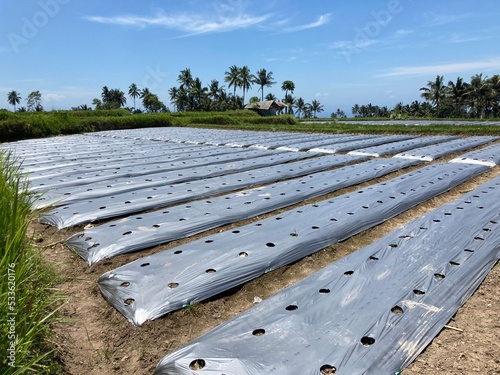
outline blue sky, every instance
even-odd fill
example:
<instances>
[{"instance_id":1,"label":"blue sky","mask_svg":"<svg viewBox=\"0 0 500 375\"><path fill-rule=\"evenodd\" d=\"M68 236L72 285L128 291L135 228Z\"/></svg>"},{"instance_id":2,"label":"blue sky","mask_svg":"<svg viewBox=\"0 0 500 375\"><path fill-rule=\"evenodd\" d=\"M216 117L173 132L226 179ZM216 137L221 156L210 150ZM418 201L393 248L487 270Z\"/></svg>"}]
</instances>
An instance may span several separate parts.
<instances>
[{"instance_id":1,"label":"blue sky","mask_svg":"<svg viewBox=\"0 0 500 375\"><path fill-rule=\"evenodd\" d=\"M370 1L354 0L338 2L319 0L186 0L182 1L160 0L84 0L0 0L0 108L8 108L7 92L15 90L21 93L23 106L28 93L37 90L41 92L44 109L65 109L82 104L91 105L92 99L100 96L102 87L118 88L127 93L129 84L136 83L140 88L147 87L170 107L168 89L175 85L180 69L188 68L207 85L213 78L223 83L225 73L231 65L248 66L253 73L262 68L272 71L277 84L267 90L282 98L281 82L292 79L296 87L294 95L308 101L318 99L325 107L324 117L340 107L350 115L353 104L371 104L393 106L400 101L407 103L420 99L419 89L439 74L444 76L446 82L461 77L467 80L477 72L489 76L500 73L500 4L497 0L374 0ZM259 95L255 86L247 96Z\"/></svg>"}]
</instances>

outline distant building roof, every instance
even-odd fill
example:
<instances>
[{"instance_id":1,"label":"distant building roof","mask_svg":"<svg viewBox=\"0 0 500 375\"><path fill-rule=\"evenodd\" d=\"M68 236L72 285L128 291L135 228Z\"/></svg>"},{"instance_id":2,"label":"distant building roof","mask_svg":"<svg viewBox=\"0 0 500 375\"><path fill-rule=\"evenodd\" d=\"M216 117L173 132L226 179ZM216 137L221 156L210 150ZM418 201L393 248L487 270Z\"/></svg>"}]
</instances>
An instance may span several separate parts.
<instances>
[{"instance_id":1,"label":"distant building roof","mask_svg":"<svg viewBox=\"0 0 500 375\"><path fill-rule=\"evenodd\" d=\"M287 106L283 103L275 100L269 100L267 101L261 101L247 104L244 109L263 110L269 110L273 108L274 107L278 109L281 109Z\"/></svg>"}]
</instances>

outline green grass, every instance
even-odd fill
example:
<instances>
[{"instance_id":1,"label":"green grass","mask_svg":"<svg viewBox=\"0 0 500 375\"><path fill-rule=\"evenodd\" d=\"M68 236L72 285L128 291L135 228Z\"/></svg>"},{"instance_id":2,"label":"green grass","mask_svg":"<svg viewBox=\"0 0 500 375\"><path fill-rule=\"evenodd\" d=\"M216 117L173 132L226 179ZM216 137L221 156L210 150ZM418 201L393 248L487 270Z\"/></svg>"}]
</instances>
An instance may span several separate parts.
<instances>
[{"instance_id":1,"label":"green grass","mask_svg":"<svg viewBox=\"0 0 500 375\"><path fill-rule=\"evenodd\" d=\"M423 135L455 135L462 136L485 135L500 135L500 126L490 125L447 125L436 123L428 126L400 125L377 125L347 124L340 122L310 123L298 122L294 124L266 123L251 123L247 122L235 126L204 124L192 124L191 127L197 127L219 129L231 129L267 131L282 131L312 133L337 134L383 134L387 135L398 134Z\"/></svg>"},{"instance_id":2,"label":"green grass","mask_svg":"<svg viewBox=\"0 0 500 375\"><path fill-rule=\"evenodd\" d=\"M342 133L385 134L403 134L426 135L442 134L453 135L500 135L500 127L493 125L445 125L437 121L433 124L428 126L402 125L366 125L326 119L300 120L288 115L262 117L252 111L246 110L219 112L198 112L131 114L125 109L120 110L80 111L55 111L39 113L14 113L6 111L0 111L0 142L16 141L24 139L35 138L109 130L155 127L196 127L220 129L231 129L273 131L284 131L333 134Z\"/></svg>"},{"instance_id":3,"label":"green grass","mask_svg":"<svg viewBox=\"0 0 500 375\"><path fill-rule=\"evenodd\" d=\"M28 236L28 227L31 216L31 207L30 202L33 197L28 193L25 184L25 177L19 173L19 164L7 154L0 152L0 313L0 373L5 375L18 374L52 374L58 371L59 365L54 359L55 353L50 343L51 333L50 324L55 321L57 308L61 299L51 289L55 283L55 273L41 261L41 255L31 247L31 240Z\"/></svg>"}]
</instances>

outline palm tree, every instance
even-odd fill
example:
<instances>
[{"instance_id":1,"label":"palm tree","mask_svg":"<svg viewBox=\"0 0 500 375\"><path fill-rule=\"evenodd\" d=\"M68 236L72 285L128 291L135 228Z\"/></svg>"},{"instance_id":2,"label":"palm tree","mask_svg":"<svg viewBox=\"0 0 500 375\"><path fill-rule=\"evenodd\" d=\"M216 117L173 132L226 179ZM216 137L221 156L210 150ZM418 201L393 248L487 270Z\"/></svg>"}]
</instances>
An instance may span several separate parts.
<instances>
[{"instance_id":1,"label":"palm tree","mask_svg":"<svg viewBox=\"0 0 500 375\"><path fill-rule=\"evenodd\" d=\"M466 93L468 103L473 111L477 117L483 118L486 112L488 106L492 97L494 97L494 91L492 86L489 81L483 78L482 74L477 74L472 77Z\"/></svg>"},{"instance_id":2,"label":"palm tree","mask_svg":"<svg viewBox=\"0 0 500 375\"><path fill-rule=\"evenodd\" d=\"M355 104L352 108L351 111L354 117L356 117L360 116L360 108L359 104Z\"/></svg>"},{"instance_id":3,"label":"palm tree","mask_svg":"<svg viewBox=\"0 0 500 375\"><path fill-rule=\"evenodd\" d=\"M439 117L440 113L441 105L442 102L445 98L446 91L445 87L443 83L443 76L438 75L434 81L428 81L427 86L420 88L420 91L424 91L420 94L426 101L430 101L432 104L436 106L436 117Z\"/></svg>"},{"instance_id":4,"label":"palm tree","mask_svg":"<svg viewBox=\"0 0 500 375\"><path fill-rule=\"evenodd\" d=\"M233 96L236 96L236 88L241 86L240 81L240 68L239 68L235 65L231 66L230 65L229 71L226 71L225 74L224 81L229 84L228 85L228 89L229 88L233 87Z\"/></svg>"},{"instance_id":5,"label":"palm tree","mask_svg":"<svg viewBox=\"0 0 500 375\"><path fill-rule=\"evenodd\" d=\"M174 105L174 111L178 110L177 109L177 99L179 90L176 86L173 87L169 89L170 103Z\"/></svg>"},{"instance_id":6,"label":"palm tree","mask_svg":"<svg viewBox=\"0 0 500 375\"><path fill-rule=\"evenodd\" d=\"M311 110L313 113L314 118L318 117L317 116L317 113L321 112L324 110L323 105L321 105L319 101L315 99L311 103Z\"/></svg>"},{"instance_id":7,"label":"palm tree","mask_svg":"<svg viewBox=\"0 0 500 375\"><path fill-rule=\"evenodd\" d=\"M119 108L125 105L126 103L126 98L124 92L118 89L110 89L108 93L109 97L109 101L107 104L112 108Z\"/></svg>"},{"instance_id":8,"label":"palm tree","mask_svg":"<svg viewBox=\"0 0 500 375\"><path fill-rule=\"evenodd\" d=\"M286 113L289 114L293 114L293 107L295 103L295 99L292 94L287 94L286 96L285 94L284 102L286 105Z\"/></svg>"},{"instance_id":9,"label":"palm tree","mask_svg":"<svg viewBox=\"0 0 500 375\"><path fill-rule=\"evenodd\" d=\"M193 81L193 82L189 91L190 96L191 100L191 109L194 110L201 110L201 108L203 100L206 95L207 88L203 87L202 82L197 76Z\"/></svg>"},{"instance_id":10,"label":"palm tree","mask_svg":"<svg viewBox=\"0 0 500 375\"><path fill-rule=\"evenodd\" d=\"M491 86L493 93L492 109L492 113L493 117L498 117L500 112L500 75L497 74L488 79L488 81Z\"/></svg>"},{"instance_id":11,"label":"palm tree","mask_svg":"<svg viewBox=\"0 0 500 375\"><path fill-rule=\"evenodd\" d=\"M146 87L141 91L140 98L143 99L149 95L151 94L150 90Z\"/></svg>"},{"instance_id":12,"label":"palm tree","mask_svg":"<svg viewBox=\"0 0 500 375\"><path fill-rule=\"evenodd\" d=\"M243 91L243 103L245 103L245 92L247 92L251 87L253 83L254 76L252 75L248 66L244 66L240 69L239 74L239 84Z\"/></svg>"},{"instance_id":13,"label":"palm tree","mask_svg":"<svg viewBox=\"0 0 500 375\"><path fill-rule=\"evenodd\" d=\"M463 105L466 92L467 92L468 84L464 82L462 78L458 77L455 84L452 80L448 82L447 90L447 94L450 98L453 104L454 108L455 116L459 117L463 116Z\"/></svg>"},{"instance_id":14,"label":"palm tree","mask_svg":"<svg viewBox=\"0 0 500 375\"><path fill-rule=\"evenodd\" d=\"M303 98L301 97L299 97L295 102L296 112L298 116L299 119L300 117L300 115L305 112L304 111L306 107L306 104Z\"/></svg>"},{"instance_id":15,"label":"palm tree","mask_svg":"<svg viewBox=\"0 0 500 375\"><path fill-rule=\"evenodd\" d=\"M191 72L189 68L187 68L183 70L182 69L179 75L177 80L180 84L180 88L183 88L187 90L190 88L193 82L193 78Z\"/></svg>"},{"instance_id":16,"label":"palm tree","mask_svg":"<svg viewBox=\"0 0 500 375\"><path fill-rule=\"evenodd\" d=\"M268 93L265 98L267 100L278 100L276 96L272 93Z\"/></svg>"},{"instance_id":17,"label":"palm tree","mask_svg":"<svg viewBox=\"0 0 500 375\"><path fill-rule=\"evenodd\" d=\"M294 82L290 80L287 80L283 82L281 88L284 92L285 90L285 97L287 96L289 91L293 94L295 87L295 86Z\"/></svg>"},{"instance_id":18,"label":"palm tree","mask_svg":"<svg viewBox=\"0 0 500 375\"><path fill-rule=\"evenodd\" d=\"M273 79L273 73L271 72L267 72L266 69L260 69L254 78L253 82L258 85L260 86L261 96L263 102L264 98L264 87L270 87L274 84L276 83Z\"/></svg>"},{"instance_id":19,"label":"palm tree","mask_svg":"<svg viewBox=\"0 0 500 375\"><path fill-rule=\"evenodd\" d=\"M181 112L185 111L189 109L189 95L187 91L182 87L180 87L177 92L176 98L175 102L177 107L177 111Z\"/></svg>"},{"instance_id":20,"label":"palm tree","mask_svg":"<svg viewBox=\"0 0 500 375\"><path fill-rule=\"evenodd\" d=\"M290 95L287 93L290 91L292 95L295 88L295 85L293 81L287 80L282 83L281 89L286 92L285 93L284 102L288 105L287 109L287 113L291 113L292 111L292 106L295 99Z\"/></svg>"},{"instance_id":21,"label":"palm tree","mask_svg":"<svg viewBox=\"0 0 500 375\"><path fill-rule=\"evenodd\" d=\"M207 98L209 98L211 102L210 105L211 109L216 111L220 110L220 104L221 104L220 100L221 92L224 88L219 86L219 81L215 79L213 79L210 83L208 87Z\"/></svg>"},{"instance_id":22,"label":"palm tree","mask_svg":"<svg viewBox=\"0 0 500 375\"><path fill-rule=\"evenodd\" d=\"M128 93L129 97L133 98L134 102L134 110L136 107L136 98L140 97L141 93L141 91L134 82L129 86L129 90Z\"/></svg>"},{"instance_id":23,"label":"palm tree","mask_svg":"<svg viewBox=\"0 0 500 375\"><path fill-rule=\"evenodd\" d=\"M13 90L7 94L9 104L13 105L14 107L14 111L16 111L16 104L19 104L21 100L22 99L20 95L17 91Z\"/></svg>"}]
</instances>

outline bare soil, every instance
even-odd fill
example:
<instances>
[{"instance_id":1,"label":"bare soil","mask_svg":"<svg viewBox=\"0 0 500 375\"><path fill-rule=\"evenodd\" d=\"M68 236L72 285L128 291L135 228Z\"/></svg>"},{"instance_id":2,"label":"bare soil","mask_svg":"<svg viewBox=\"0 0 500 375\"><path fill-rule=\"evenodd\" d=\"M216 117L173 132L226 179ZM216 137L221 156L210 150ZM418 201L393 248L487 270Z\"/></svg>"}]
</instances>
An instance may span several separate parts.
<instances>
[{"instance_id":1,"label":"bare soil","mask_svg":"<svg viewBox=\"0 0 500 375\"><path fill-rule=\"evenodd\" d=\"M136 253L122 255L96 264L91 267L65 247L64 240L74 233L81 231L82 227L60 230L33 221L32 228L35 238L35 245L43 249L46 261L55 266L60 278L58 286L60 292L68 297L61 310L63 321L53 327L65 374L77 375L138 374L150 374L163 356L241 312L251 307L256 296L264 299L318 270L381 237L397 227L471 190L490 179L500 174L500 168L496 167L491 171L416 207L376 227L292 264L269 273L240 287L184 310L177 311L155 321L147 322L140 328L133 326L101 297L97 287L97 278L105 272L137 259L219 231L242 225L249 221L237 223L185 239ZM500 265L497 264L477 291L448 324L427 348L404 372L404 374L451 375L473 374L477 373L500 374ZM338 195L368 185L363 184L333 194ZM389 179L409 170L405 170L382 179Z\"/></svg>"}]
</instances>

